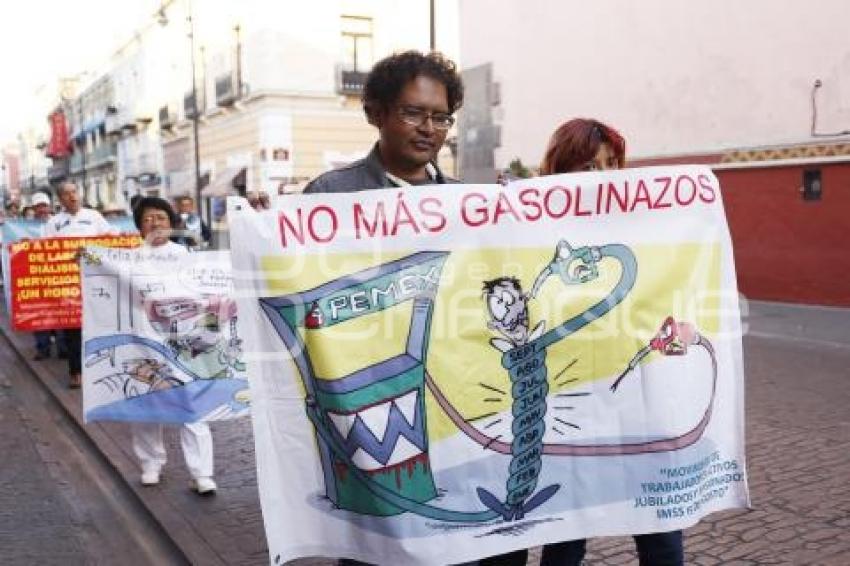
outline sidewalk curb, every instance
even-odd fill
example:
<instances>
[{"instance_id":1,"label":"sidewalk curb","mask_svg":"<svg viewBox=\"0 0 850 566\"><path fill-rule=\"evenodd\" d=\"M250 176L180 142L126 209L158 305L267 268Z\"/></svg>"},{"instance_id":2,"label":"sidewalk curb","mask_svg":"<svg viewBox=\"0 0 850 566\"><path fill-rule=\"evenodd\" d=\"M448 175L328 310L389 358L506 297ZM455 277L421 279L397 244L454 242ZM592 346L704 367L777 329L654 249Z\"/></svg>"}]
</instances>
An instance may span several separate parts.
<instances>
[{"instance_id":1,"label":"sidewalk curb","mask_svg":"<svg viewBox=\"0 0 850 566\"><path fill-rule=\"evenodd\" d=\"M99 423L84 423L81 404L81 390L69 390L65 382L64 360L54 360L50 362L35 362L28 356L30 349L22 339L30 334L19 334L10 329L8 316L0 316L0 333L8 344L12 347L22 363L28 367L77 426L83 435L87 436L106 461L124 481L141 505L191 564L222 565L227 564L201 534L181 516L172 504L166 491L143 487L137 480L139 473L138 465L128 450L124 449L107 427ZM57 379L55 370L60 362L63 369L60 374L64 378Z\"/></svg>"}]
</instances>

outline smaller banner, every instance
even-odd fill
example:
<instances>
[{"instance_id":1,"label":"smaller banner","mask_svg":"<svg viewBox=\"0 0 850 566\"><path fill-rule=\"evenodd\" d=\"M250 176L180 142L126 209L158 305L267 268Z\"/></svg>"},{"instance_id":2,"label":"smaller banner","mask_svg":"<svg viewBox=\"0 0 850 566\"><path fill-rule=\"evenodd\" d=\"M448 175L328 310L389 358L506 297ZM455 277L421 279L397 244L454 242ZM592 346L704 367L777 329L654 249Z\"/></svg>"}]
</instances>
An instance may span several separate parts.
<instances>
[{"instance_id":1,"label":"smaller banner","mask_svg":"<svg viewBox=\"0 0 850 566\"><path fill-rule=\"evenodd\" d=\"M2 270L3 284L3 290L7 313L11 313L11 283L9 250L10 244L26 238L37 238L41 236L44 223L34 220L14 219L7 219L0 227L0 242L2 242L2 251L0 251L0 270Z\"/></svg>"},{"instance_id":2,"label":"smaller banner","mask_svg":"<svg viewBox=\"0 0 850 566\"><path fill-rule=\"evenodd\" d=\"M183 423L234 418L248 413L248 388L240 338L236 328L237 312L233 295L229 252L189 252L173 243L160 249L147 247L131 250L88 248L83 258L83 406L86 421L113 421Z\"/></svg>"},{"instance_id":3,"label":"smaller banner","mask_svg":"<svg viewBox=\"0 0 850 566\"><path fill-rule=\"evenodd\" d=\"M9 253L10 245L21 240L41 238L45 222L36 220L18 219L7 219L0 227L0 235L2 235L2 251L0 251L0 269L2 269L4 298L7 312L11 313L12 309L11 302L11 273ZM131 216L123 216L107 220L118 234L133 234L138 233Z\"/></svg>"},{"instance_id":4,"label":"smaller banner","mask_svg":"<svg viewBox=\"0 0 850 566\"><path fill-rule=\"evenodd\" d=\"M81 325L81 295L78 256L80 248L91 245L128 248L139 246L143 240L137 235L111 235L91 237L61 237L18 241L9 245L11 317L13 329L20 331L30 331L77 328Z\"/></svg>"}]
</instances>

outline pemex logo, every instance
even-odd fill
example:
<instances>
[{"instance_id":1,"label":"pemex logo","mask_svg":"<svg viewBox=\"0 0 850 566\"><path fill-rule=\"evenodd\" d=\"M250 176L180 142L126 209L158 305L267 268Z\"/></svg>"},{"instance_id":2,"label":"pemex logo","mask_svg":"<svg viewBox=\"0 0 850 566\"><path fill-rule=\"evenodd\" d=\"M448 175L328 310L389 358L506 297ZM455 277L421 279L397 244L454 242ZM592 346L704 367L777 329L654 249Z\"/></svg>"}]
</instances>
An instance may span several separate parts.
<instances>
[{"instance_id":1,"label":"pemex logo","mask_svg":"<svg viewBox=\"0 0 850 566\"><path fill-rule=\"evenodd\" d=\"M321 328L324 324L324 314L319 305L318 301L314 301L304 320L304 326L308 329L316 329Z\"/></svg>"}]
</instances>

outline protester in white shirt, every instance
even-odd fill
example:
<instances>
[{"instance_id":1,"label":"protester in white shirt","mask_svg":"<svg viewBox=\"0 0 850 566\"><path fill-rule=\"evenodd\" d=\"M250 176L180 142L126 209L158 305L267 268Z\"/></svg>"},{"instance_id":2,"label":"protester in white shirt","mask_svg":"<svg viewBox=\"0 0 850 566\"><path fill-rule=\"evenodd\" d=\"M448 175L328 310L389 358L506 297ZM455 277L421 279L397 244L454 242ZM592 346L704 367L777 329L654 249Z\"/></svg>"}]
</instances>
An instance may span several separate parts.
<instances>
[{"instance_id":1,"label":"protester in white shirt","mask_svg":"<svg viewBox=\"0 0 850 566\"><path fill-rule=\"evenodd\" d=\"M114 232L114 230L101 214L95 210L83 208L80 195L76 186L72 181L61 184L57 192L57 196L64 210L50 218L45 227L44 233L45 237L64 236L95 236Z\"/></svg>"},{"instance_id":2,"label":"protester in white shirt","mask_svg":"<svg viewBox=\"0 0 850 566\"><path fill-rule=\"evenodd\" d=\"M144 246L148 249L179 255L188 255L188 249L169 240L174 226L178 224L179 219L168 202L156 197L146 197L139 200L133 211L134 222L145 241ZM213 443L209 427L205 422L185 423L180 430L180 440L185 462L192 478L191 487L200 495L214 494L217 488L213 478ZM133 451L139 460L142 468L141 483L146 486L157 485L160 480L161 470L166 462L166 452L163 440L163 425L159 423L133 423L131 427Z\"/></svg>"},{"instance_id":3,"label":"protester in white shirt","mask_svg":"<svg viewBox=\"0 0 850 566\"><path fill-rule=\"evenodd\" d=\"M50 218L44 227L43 233L44 237L71 236L97 236L103 234L114 233L113 229L100 213L94 210L82 208L81 199L76 184L69 181L61 184L57 191L57 197L64 210ZM81 383L81 329L68 329L64 333L68 354L69 376L69 388L79 388Z\"/></svg>"}]
</instances>

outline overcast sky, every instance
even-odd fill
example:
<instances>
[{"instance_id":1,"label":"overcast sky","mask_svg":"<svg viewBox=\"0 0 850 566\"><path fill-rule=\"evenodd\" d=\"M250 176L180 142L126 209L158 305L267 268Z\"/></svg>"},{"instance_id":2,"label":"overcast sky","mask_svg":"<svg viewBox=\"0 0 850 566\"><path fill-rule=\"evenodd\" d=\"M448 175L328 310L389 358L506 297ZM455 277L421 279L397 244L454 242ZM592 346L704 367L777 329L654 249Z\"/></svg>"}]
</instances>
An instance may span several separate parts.
<instances>
[{"instance_id":1,"label":"overcast sky","mask_svg":"<svg viewBox=\"0 0 850 566\"><path fill-rule=\"evenodd\" d=\"M0 93L0 145L11 140L36 110L32 103L33 94L40 85L55 85L58 76L72 76L87 70L92 70L104 62L113 51L131 37L132 32L152 16L160 4L159 0L3 0L0 7L0 65L3 75Z\"/></svg>"}]
</instances>

